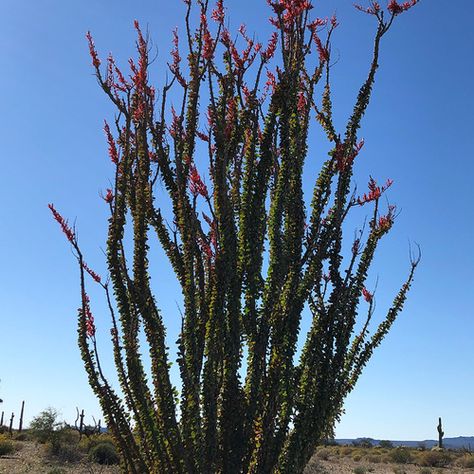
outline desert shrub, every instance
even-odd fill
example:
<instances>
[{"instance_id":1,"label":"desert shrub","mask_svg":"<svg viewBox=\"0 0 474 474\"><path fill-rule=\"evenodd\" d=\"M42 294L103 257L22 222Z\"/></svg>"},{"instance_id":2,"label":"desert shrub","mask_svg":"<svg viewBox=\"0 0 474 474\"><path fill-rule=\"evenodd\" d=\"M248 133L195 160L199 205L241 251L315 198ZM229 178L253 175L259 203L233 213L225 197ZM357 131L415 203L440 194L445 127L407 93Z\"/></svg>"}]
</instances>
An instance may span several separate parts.
<instances>
[{"instance_id":1,"label":"desert shrub","mask_svg":"<svg viewBox=\"0 0 474 474\"><path fill-rule=\"evenodd\" d=\"M436 467L446 467L451 464L452 460L452 456L448 452L438 451L425 451L419 456L418 461L421 466Z\"/></svg>"},{"instance_id":2,"label":"desert shrub","mask_svg":"<svg viewBox=\"0 0 474 474\"><path fill-rule=\"evenodd\" d=\"M430 468L424 467L420 469L419 474L432 474L432 472Z\"/></svg>"},{"instance_id":3,"label":"desert shrub","mask_svg":"<svg viewBox=\"0 0 474 474\"><path fill-rule=\"evenodd\" d=\"M87 437L83 437L79 442L79 446L82 451L86 452L90 452L92 448L101 443L107 443L111 444L115 446L114 438L109 434L103 433L101 434L97 434Z\"/></svg>"},{"instance_id":4,"label":"desert shrub","mask_svg":"<svg viewBox=\"0 0 474 474\"><path fill-rule=\"evenodd\" d=\"M474 468L474 455L468 454L464 454L466 455L461 456L458 460L459 465L463 467L464 468Z\"/></svg>"},{"instance_id":5,"label":"desert shrub","mask_svg":"<svg viewBox=\"0 0 474 474\"><path fill-rule=\"evenodd\" d=\"M8 455L9 454L14 453L16 449L15 445L12 441L1 435L0 436L0 456Z\"/></svg>"},{"instance_id":6,"label":"desert shrub","mask_svg":"<svg viewBox=\"0 0 474 474\"><path fill-rule=\"evenodd\" d=\"M379 446L382 448L386 449L390 449L394 447L392 442L388 440L382 440L379 442Z\"/></svg>"},{"instance_id":7,"label":"desert shrub","mask_svg":"<svg viewBox=\"0 0 474 474\"><path fill-rule=\"evenodd\" d=\"M352 456L352 458L355 462L359 462L362 458L363 457L359 454L356 454Z\"/></svg>"},{"instance_id":8,"label":"desert shrub","mask_svg":"<svg viewBox=\"0 0 474 474\"><path fill-rule=\"evenodd\" d=\"M405 469L404 469L400 467L394 467L393 472L395 474L406 474L406 473Z\"/></svg>"},{"instance_id":9,"label":"desert shrub","mask_svg":"<svg viewBox=\"0 0 474 474\"><path fill-rule=\"evenodd\" d=\"M349 456L353 453L354 449L352 447L346 446L344 446L340 448L340 454L344 456Z\"/></svg>"},{"instance_id":10,"label":"desert shrub","mask_svg":"<svg viewBox=\"0 0 474 474\"><path fill-rule=\"evenodd\" d=\"M313 457L309 462L306 467L304 471L304 474L329 474L327 470L320 463L320 462Z\"/></svg>"},{"instance_id":11,"label":"desert shrub","mask_svg":"<svg viewBox=\"0 0 474 474\"><path fill-rule=\"evenodd\" d=\"M389 459L393 462L400 464L404 464L408 463L412 460L412 456L409 450L405 448L399 448L392 450L389 455Z\"/></svg>"},{"instance_id":12,"label":"desert shrub","mask_svg":"<svg viewBox=\"0 0 474 474\"><path fill-rule=\"evenodd\" d=\"M373 469L368 467L362 466L358 466L354 468L353 471L354 474L365 474L373 471Z\"/></svg>"},{"instance_id":13,"label":"desert shrub","mask_svg":"<svg viewBox=\"0 0 474 474\"><path fill-rule=\"evenodd\" d=\"M379 455L377 454L373 454L367 457L367 461L373 463L380 463L382 459L383 458Z\"/></svg>"},{"instance_id":14,"label":"desert shrub","mask_svg":"<svg viewBox=\"0 0 474 474\"><path fill-rule=\"evenodd\" d=\"M331 451L328 449L323 447L323 448L318 449L316 453L316 457L319 459L326 460L328 460L331 454Z\"/></svg>"},{"instance_id":15,"label":"desert shrub","mask_svg":"<svg viewBox=\"0 0 474 474\"><path fill-rule=\"evenodd\" d=\"M56 432L55 433L60 440L63 444L78 444L80 440L80 435L78 431L74 429L66 427L61 427L60 429L56 430Z\"/></svg>"},{"instance_id":16,"label":"desert shrub","mask_svg":"<svg viewBox=\"0 0 474 474\"><path fill-rule=\"evenodd\" d=\"M71 444L63 442L58 436L51 441L47 443L47 455L56 459L61 462L65 462L72 463L77 462L81 460L83 456L79 449L78 444Z\"/></svg>"},{"instance_id":17,"label":"desert shrub","mask_svg":"<svg viewBox=\"0 0 474 474\"><path fill-rule=\"evenodd\" d=\"M59 412L53 408L49 407L41 412L38 416L34 417L30 425L30 431L34 438L41 443L45 443L52 440L53 437L55 437L54 432L62 425L58 420Z\"/></svg>"},{"instance_id":18,"label":"desert shrub","mask_svg":"<svg viewBox=\"0 0 474 474\"><path fill-rule=\"evenodd\" d=\"M90 460L99 464L106 465L119 464L120 460L115 447L112 443L108 442L101 442L92 448L89 453L89 458Z\"/></svg>"},{"instance_id":19,"label":"desert shrub","mask_svg":"<svg viewBox=\"0 0 474 474\"><path fill-rule=\"evenodd\" d=\"M25 432L23 432L15 435L14 439L17 441L21 441L22 442L24 441L28 441L32 439L32 437L29 433Z\"/></svg>"},{"instance_id":20,"label":"desert shrub","mask_svg":"<svg viewBox=\"0 0 474 474\"><path fill-rule=\"evenodd\" d=\"M373 440L370 438L362 438L352 442L353 446L367 449L373 447Z\"/></svg>"}]
</instances>

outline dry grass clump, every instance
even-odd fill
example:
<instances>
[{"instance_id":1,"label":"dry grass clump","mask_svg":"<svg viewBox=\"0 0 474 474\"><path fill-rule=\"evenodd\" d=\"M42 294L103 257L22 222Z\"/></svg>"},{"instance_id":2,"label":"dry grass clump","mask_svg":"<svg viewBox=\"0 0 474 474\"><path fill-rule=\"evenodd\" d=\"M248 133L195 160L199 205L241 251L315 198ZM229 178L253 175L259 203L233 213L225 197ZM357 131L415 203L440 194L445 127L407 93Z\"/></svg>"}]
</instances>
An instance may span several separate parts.
<instances>
[{"instance_id":1,"label":"dry grass clump","mask_svg":"<svg viewBox=\"0 0 474 474\"><path fill-rule=\"evenodd\" d=\"M474 455L466 453L457 459L457 462L461 467L466 468L474 468Z\"/></svg>"},{"instance_id":2,"label":"dry grass clump","mask_svg":"<svg viewBox=\"0 0 474 474\"><path fill-rule=\"evenodd\" d=\"M6 456L12 454L22 448L20 444L13 441L6 436L7 435L0 434L0 456Z\"/></svg>"},{"instance_id":3,"label":"dry grass clump","mask_svg":"<svg viewBox=\"0 0 474 474\"><path fill-rule=\"evenodd\" d=\"M449 452L443 451L426 451L420 453L417 457L417 464L428 467L438 467L443 468L448 466L453 462L453 456Z\"/></svg>"},{"instance_id":4,"label":"dry grass clump","mask_svg":"<svg viewBox=\"0 0 474 474\"><path fill-rule=\"evenodd\" d=\"M324 447L319 447L316 452L316 457L319 459L323 460L327 460L330 458L331 454L334 454L330 448Z\"/></svg>"}]
</instances>

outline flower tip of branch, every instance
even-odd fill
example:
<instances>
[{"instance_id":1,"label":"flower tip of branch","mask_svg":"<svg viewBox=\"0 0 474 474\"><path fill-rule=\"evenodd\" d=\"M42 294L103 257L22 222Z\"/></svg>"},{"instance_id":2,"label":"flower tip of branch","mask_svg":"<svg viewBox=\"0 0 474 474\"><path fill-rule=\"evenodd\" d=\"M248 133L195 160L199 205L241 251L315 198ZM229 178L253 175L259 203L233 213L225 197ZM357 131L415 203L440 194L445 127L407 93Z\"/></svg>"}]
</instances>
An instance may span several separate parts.
<instances>
[{"instance_id":1,"label":"flower tip of branch","mask_svg":"<svg viewBox=\"0 0 474 474\"><path fill-rule=\"evenodd\" d=\"M91 31L87 31L86 36L86 38L88 42L89 49L89 53L92 59L92 63L95 68L98 69L101 63L100 59L99 59L98 55L93 38L90 32Z\"/></svg>"},{"instance_id":2,"label":"flower tip of branch","mask_svg":"<svg viewBox=\"0 0 474 474\"><path fill-rule=\"evenodd\" d=\"M362 290L362 295L365 301L369 303L372 303L373 301L373 293L371 293L364 287Z\"/></svg>"},{"instance_id":3,"label":"flower tip of branch","mask_svg":"<svg viewBox=\"0 0 474 474\"><path fill-rule=\"evenodd\" d=\"M68 240L71 244L76 245L76 237L74 229L70 227L68 223L55 208L51 202L48 207L52 213L54 218L59 224L63 232Z\"/></svg>"}]
</instances>

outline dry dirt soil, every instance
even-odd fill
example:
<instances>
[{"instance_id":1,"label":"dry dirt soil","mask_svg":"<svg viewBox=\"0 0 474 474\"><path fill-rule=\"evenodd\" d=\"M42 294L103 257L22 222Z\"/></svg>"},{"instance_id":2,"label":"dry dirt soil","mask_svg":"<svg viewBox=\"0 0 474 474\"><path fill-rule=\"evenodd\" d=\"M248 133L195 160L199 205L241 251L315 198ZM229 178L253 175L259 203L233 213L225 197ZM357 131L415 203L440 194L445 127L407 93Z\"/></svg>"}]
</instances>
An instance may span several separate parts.
<instances>
[{"instance_id":1,"label":"dry dirt soil","mask_svg":"<svg viewBox=\"0 0 474 474\"><path fill-rule=\"evenodd\" d=\"M44 450L44 446L31 441L18 442L21 449L12 454L0 457L0 474L22 474L26 473L33 474L63 474L67 473L82 474L119 474L120 470L116 467L101 466L87 462L82 462L66 464L54 462L45 455Z\"/></svg>"},{"instance_id":2,"label":"dry dirt soil","mask_svg":"<svg viewBox=\"0 0 474 474\"><path fill-rule=\"evenodd\" d=\"M64 474L68 473L79 474L119 474L120 471L117 466L111 467L82 462L68 464L55 462L46 456L44 452L44 446L31 441L20 442L21 449L11 455L0 457L0 474L21 474L25 473L36 474ZM474 468L469 469L456 466L452 466L444 468L433 468L421 467L414 464L373 463L363 460L355 461L349 457L331 457L327 459L322 459L315 454L305 471L305 474L352 474L356 473L367 474L449 474L474 473Z\"/></svg>"}]
</instances>

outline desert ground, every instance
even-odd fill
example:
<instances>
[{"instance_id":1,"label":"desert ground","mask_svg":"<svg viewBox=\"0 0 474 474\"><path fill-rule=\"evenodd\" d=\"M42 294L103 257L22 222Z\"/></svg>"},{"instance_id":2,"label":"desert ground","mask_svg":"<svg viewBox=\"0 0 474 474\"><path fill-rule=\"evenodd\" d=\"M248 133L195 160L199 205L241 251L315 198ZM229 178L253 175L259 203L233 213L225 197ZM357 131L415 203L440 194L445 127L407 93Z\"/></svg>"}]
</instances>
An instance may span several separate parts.
<instances>
[{"instance_id":1,"label":"desert ground","mask_svg":"<svg viewBox=\"0 0 474 474\"><path fill-rule=\"evenodd\" d=\"M417 449L393 448L389 449L375 448L364 448L348 446L331 446L318 448L306 469L304 474L427 474L474 473L474 454L457 451L421 451ZM0 455L0 474L21 474L25 473L36 474L119 474L120 470L117 465L103 465L91 461L87 449L104 440L83 440L79 442L75 439L70 440L52 455L49 443L40 443L32 438L18 440L14 437L10 441L14 446L14 451L8 454Z\"/></svg>"}]
</instances>

